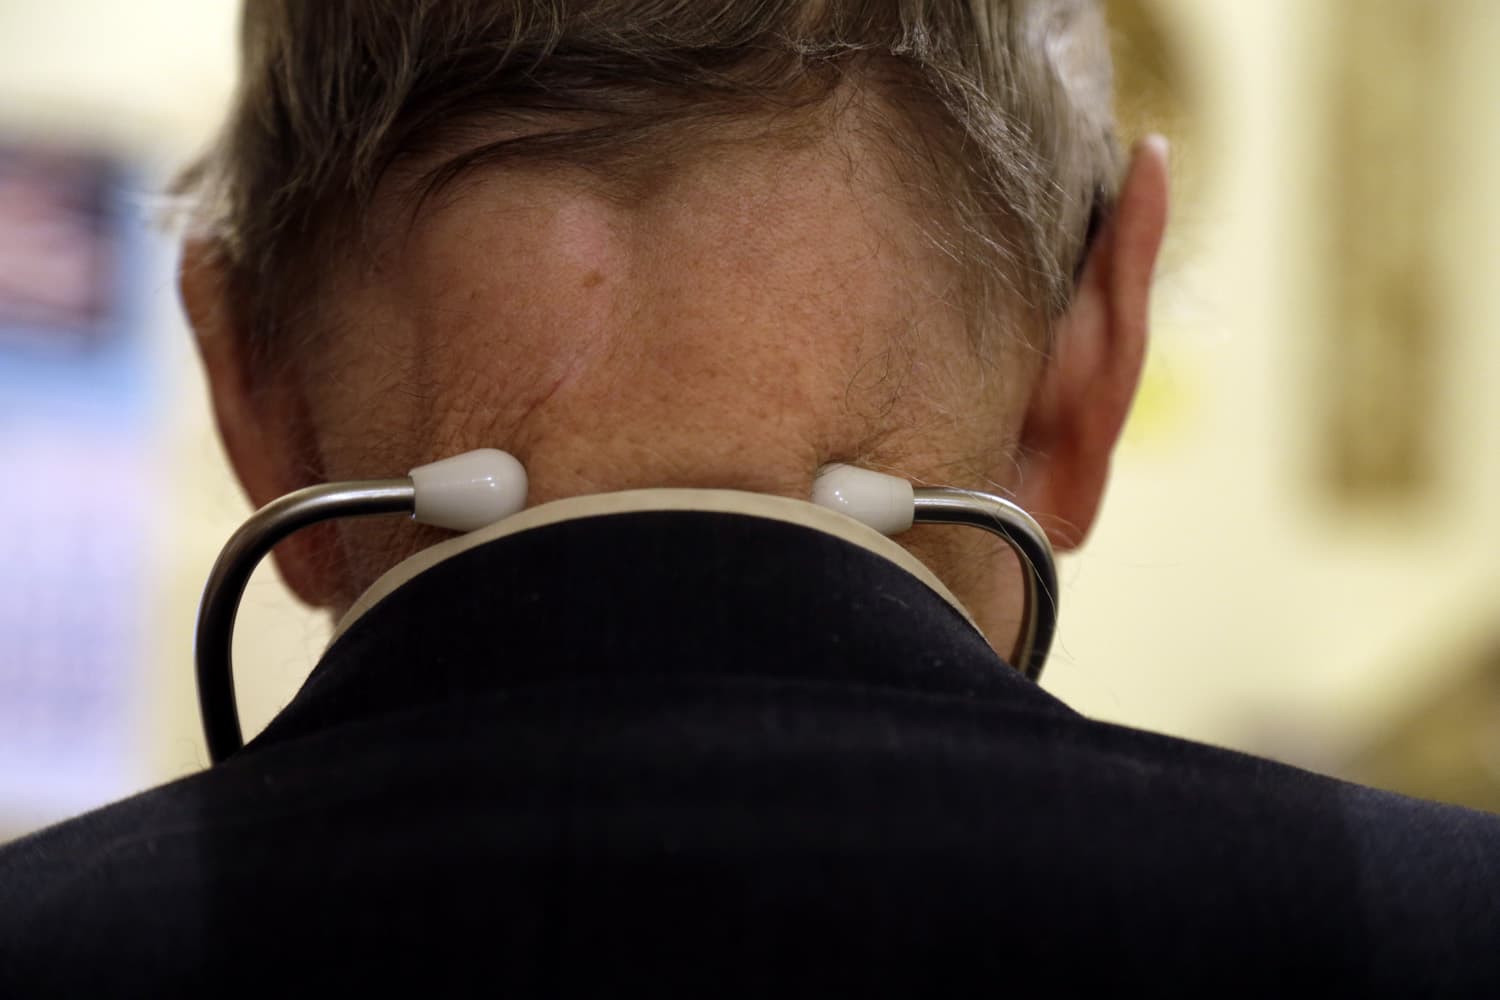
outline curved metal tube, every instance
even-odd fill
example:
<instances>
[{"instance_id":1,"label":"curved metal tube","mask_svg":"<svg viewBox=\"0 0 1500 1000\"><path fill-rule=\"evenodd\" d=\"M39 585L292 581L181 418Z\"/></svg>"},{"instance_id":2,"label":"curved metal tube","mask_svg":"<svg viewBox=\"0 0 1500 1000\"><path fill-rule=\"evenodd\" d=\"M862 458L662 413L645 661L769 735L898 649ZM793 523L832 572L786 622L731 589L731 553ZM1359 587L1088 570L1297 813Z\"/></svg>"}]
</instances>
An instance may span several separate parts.
<instances>
[{"instance_id":1,"label":"curved metal tube","mask_svg":"<svg viewBox=\"0 0 1500 1000\"><path fill-rule=\"evenodd\" d=\"M200 602L195 635L196 673L201 716L211 761L217 764L243 745L235 695L232 660L233 628L245 587L258 563L281 541L302 528L334 518L413 512L416 491L408 478L315 485L290 493L261 508L234 533L214 564Z\"/></svg>"},{"instance_id":2,"label":"curved metal tube","mask_svg":"<svg viewBox=\"0 0 1500 1000\"><path fill-rule=\"evenodd\" d=\"M1016 554L1026 574L1024 617L1011 660L1029 679L1038 680L1045 664L1055 632L1058 612L1058 592L1055 560L1051 544L1042 528L1019 506L1000 497L975 491L947 488L918 488L913 491L915 504L914 523L966 525L983 529L1002 538Z\"/></svg>"},{"instance_id":3,"label":"curved metal tube","mask_svg":"<svg viewBox=\"0 0 1500 1000\"><path fill-rule=\"evenodd\" d=\"M233 629L245 587L258 563L280 542L300 529L334 518L414 512L416 490L409 478L318 484L281 497L256 512L232 536L215 562L201 598L196 629L196 670L201 715L211 761L218 764L243 745L235 694L232 658ZM973 491L944 488L914 489L914 523L957 524L981 528L1006 540L1026 568L1025 618L1011 660L1029 678L1036 679L1042 671L1055 630L1057 611L1056 571L1051 546L1039 525L1018 506L1000 497Z\"/></svg>"}]
</instances>

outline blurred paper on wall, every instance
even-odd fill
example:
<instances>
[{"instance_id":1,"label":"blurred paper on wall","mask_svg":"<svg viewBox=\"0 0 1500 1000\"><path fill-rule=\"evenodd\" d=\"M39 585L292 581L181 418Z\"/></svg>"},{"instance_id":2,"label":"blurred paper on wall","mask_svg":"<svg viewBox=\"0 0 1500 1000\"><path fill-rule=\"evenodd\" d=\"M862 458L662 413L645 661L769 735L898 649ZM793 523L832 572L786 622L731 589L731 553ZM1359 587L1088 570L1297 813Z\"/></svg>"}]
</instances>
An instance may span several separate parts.
<instances>
[{"instance_id":1,"label":"blurred paper on wall","mask_svg":"<svg viewBox=\"0 0 1500 1000\"><path fill-rule=\"evenodd\" d=\"M129 707L143 683L140 641L147 587L150 472L138 458L150 449L150 361L138 311L142 274L131 266L144 252L139 214L126 204L125 171L104 155L13 142L0 147L0 471L0 661L0 830L36 825L129 791L141 781Z\"/></svg>"},{"instance_id":2,"label":"blurred paper on wall","mask_svg":"<svg viewBox=\"0 0 1500 1000\"><path fill-rule=\"evenodd\" d=\"M1441 133L1441 118L1433 113L1444 92L1442 74L1452 27L1445 31L1440 11L1405 0L1365 0L1344 24L1345 38L1333 58L1334 83L1328 108L1327 183L1330 247L1325 266L1334 324L1324 331L1316 395L1323 405L1321 437L1324 482L1335 504L1419 502L1434 482L1434 397L1441 374L1438 361L1446 333L1432 272L1438 229L1431 223L1447 190L1432 183L1449 151Z\"/></svg>"}]
</instances>

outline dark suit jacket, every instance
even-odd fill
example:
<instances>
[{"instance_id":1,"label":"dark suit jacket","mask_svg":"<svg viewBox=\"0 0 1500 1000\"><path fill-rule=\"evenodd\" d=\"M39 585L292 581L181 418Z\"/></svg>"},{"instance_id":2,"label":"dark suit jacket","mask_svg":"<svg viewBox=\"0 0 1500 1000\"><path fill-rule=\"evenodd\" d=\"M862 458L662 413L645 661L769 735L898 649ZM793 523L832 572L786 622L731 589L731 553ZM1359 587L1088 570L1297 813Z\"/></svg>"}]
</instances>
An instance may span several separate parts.
<instances>
[{"instance_id":1,"label":"dark suit jacket","mask_svg":"<svg viewBox=\"0 0 1500 1000\"><path fill-rule=\"evenodd\" d=\"M801 526L740 515L636 513L563 522L469 549L402 585L337 640L291 705L250 746L223 765L59 825L0 850L0 995L139 995L477 989L503 996L692 992L699 995L1041 993L1133 985L1164 991L1500 995L1500 818L1341 783L1254 757L1086 720L1005 666L957 612L912 575L859 546Z\"/></svg>"}]
</instances>

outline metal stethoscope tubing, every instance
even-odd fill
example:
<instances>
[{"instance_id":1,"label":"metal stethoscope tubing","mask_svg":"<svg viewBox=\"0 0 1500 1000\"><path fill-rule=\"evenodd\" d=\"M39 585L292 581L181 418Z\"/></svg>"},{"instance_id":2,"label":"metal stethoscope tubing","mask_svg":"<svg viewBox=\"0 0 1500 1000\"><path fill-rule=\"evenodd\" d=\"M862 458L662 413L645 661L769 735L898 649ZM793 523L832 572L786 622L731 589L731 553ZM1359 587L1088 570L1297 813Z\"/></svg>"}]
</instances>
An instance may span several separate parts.
<instances>
[{"instance_id":1,"label":"metal stethoscope tubing","mask_svg":"<svg viewBox=\"0 0 1500 1000\"><path fill-rule=\"evenodd\" d=\"M1004 498L980 492L949 488L920 488L914 490L914 523L966 525L987 531L1003 539L1016 555L1023 571L1025 586L1022 624L1012 652L1011 662L1033 681L1039 680L1055 634L1058 612L1058 590L1055 557L1046 533L1025 510Z\"/></svg>"},{"instance_id":2,"label":"metal stethoscope tubing","mask_svg":"<svg viewBox=\"0 0 1500 1000\"><path fill-rule=\"evenodd\" d=\"M462 465L457 487L428 471L484 455L500 455L519 470L519 465L507 456L487 450L413 470L412 477L315 485L285 495L257 511L235 532L217 558L202 595L195 634L196 673L201 716L211 762L219 763L243 745L234 686L232 648L234 626L243 592L256 566L277 544L303 528L335 518L403 514L456 530L474 530L519 510L525 494L524 471L518 485L507 468L498 476ZM1010 661L1030 679L1039 678L1051 645L1057 621L1057 578L1052 548L1043 530L1022 508L1004 498L980 492L948 488L912 488L904 482L881 476L900 484L898 525L875 528L891 534L912 523L968 525L1001 537L1017 555L1026 579L1023 621ZM477 485L487 506L455 506L451 497L474 492Z\"/></svg>"},{"instance_id":3,"label":"metal stethoscope tubing","mask_svg":"<svg viewBox=\"0 0 1500 1000\"><path fill-rule=\"evenodd\" d=\"M277 544L304 528L330 519L413 512L416 488L410 478L318 484L283 496L257 511L231 536L213 566L201 597L195 632L196 675L201 716L211 762L218 763L243 745L233 680L232 645L234 626L245 587L258 564Z\"/></svg>"}]
</instances>

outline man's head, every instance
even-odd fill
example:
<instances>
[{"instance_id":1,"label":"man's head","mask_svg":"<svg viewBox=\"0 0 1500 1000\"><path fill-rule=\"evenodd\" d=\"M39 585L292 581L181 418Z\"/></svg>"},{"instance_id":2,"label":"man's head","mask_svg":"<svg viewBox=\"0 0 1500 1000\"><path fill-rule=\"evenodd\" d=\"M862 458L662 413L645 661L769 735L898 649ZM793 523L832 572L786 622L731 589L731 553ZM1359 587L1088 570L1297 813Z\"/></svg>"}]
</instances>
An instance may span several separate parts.
<instances>
[{"instance_id":1,"label":"man's head","mask_svg":"<svg viewBox=\"0 0 1500 1000\"><path fill-rule=\"evenodd\" d=\"M532 499L647 485L723 486L805 496L818 465L850 460L922 479L1008 488L1070 542L1088 528L1141 355L1145 294L1165 199L1158 163L1117 206L1108 58L1101 15L1085 0L458 0L401 3L261 1L246 7L241 94L219 143L187 178L203 199L202 225L184 258L184 296L204 347L222 429L239 473L256 502L312 480L384 474L485 444L514 450L532 471ZM305 597L338 607L419 539L353 527L281 554L286 575ZM988 558L959 558L945 540L914 535L911 545L963 594L992 573Z\"/></svg>"}]
</instances>

